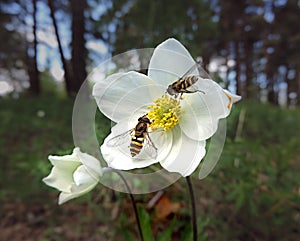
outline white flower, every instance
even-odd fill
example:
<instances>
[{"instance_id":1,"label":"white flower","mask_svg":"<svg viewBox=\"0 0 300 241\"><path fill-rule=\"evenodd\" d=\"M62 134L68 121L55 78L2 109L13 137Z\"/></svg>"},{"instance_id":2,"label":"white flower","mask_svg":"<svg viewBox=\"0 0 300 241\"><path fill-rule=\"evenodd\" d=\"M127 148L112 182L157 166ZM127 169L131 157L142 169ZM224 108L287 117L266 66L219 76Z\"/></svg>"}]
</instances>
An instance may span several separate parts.
<instances>
[{"instance_id":1,"label":"white flower","mask_svg":"<svg viewBox=\"0 0 300 241\"><path fill-rule=\"evenodd\" d=\"M99 161L91 155L81 152L78 147L73 149L73 153L71 155L59 156L49 156L49 160L53 166L50 174L42 180L48 185L55 188L61 191L58 202L60 205L70 200L80 196L90 191L96 186L99 181L99 179L102 174L102 170Z\"/></svg>"},{"instance_id":2,"label":"white flower","mask_svg":"<svg viewBox=\"0 0 300 241\"><path fill-rule=\"evenodd\" d=\"M188 94L183 94L183 100L174 100L165 94L167 87L177 80L196 64L192 57L182 44L174 39L168 39L156 48L151 58L147 76L133 71L111 75L107 78L95 83L93 90L93 95L101 112L117 124L112 128L112 132L105 140L101 148L102 155L109 166L117 169L126 170L145 167L158 162L169 172L177 172L184 176L190 175L197 167L205 154L205 140L209 138L216 132L218 125L218 120L229 115L232 104L241 98L222 89L217 83L209 79L199 77L195 84L204 94L199 92ZM117 148L107 145L108 140L130 129L134 128L137 123L138 118L147 113L154 122L151 126L155 129L160 128L166 131L154 131L149 134L153 142L158 149L158 154L156 158L151 158L144 156L132 158L129 153L130 137L127 143ZM197 68L190 75L199 75ZM166 118L162 119L161 112Z\"/></svg>"}]
</instances>

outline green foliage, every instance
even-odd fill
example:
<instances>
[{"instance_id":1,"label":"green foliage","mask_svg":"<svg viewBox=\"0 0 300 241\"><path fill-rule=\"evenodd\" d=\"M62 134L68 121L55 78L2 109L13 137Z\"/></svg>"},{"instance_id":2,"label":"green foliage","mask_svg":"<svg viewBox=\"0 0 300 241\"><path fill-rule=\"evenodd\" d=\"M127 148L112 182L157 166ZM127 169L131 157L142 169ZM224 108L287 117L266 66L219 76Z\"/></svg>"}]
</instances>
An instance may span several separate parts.
<instances>
[{"instance_id":1,"label":"green foliage","mask_svg":"<svg viewBox=\"0 0 300 241\"><path fill-rule=\"evenodd\" d=\"M0 175L0 198L2 198L16 195L24 198L28 198L34 194L40 193L42 188L46 188L41 181L43 177L49 174L50 166L47 156L51 154L57 155L70 154L74 146L72 138L72 112L74 100L66 98L60 98L51 94L36 98L22 96L18 99L5 98L0 100L0 117L1 121L0 132L0 158L1 162ZM101 117L97 119L101 122Z\"/></svg>"},{"instance_id":2,"label":"green foliage","mask_svg":"<svg viewBox=\"0 0 300 241\"><path fill-rule=\"evenodd\" d=\"M229 135L221 159L212 175L205 181L211 183L214 194L210 197L217 202L223 203L212 211L215 216L216 227L222 235L217 235L216 240L251 240L258 235L260 240L292 240L297 234L296 230L299 223L297 216L300 200L299 189L300 178L298 174L300 170L300 155L299 151L300 141L300 114L299 110L280 109L272 106L248 102L244 102L235 110L229 120ZM247 111L241 136L236 137L234 132L238 123L239 114L241 109Z\"/></svg>"},{"instance_id":3,"label":"green foliage","mask_svg":"<svg viewBox=\"0 0 300 241\"><path fill-rule=\"evenodd\" d=\"M142 231L145 241L154 241L153 233L151 227L151 220L149 214L142 208L144 207L138 206L138 213L141 221L141 225Z\"/></svg>"},{"instance_id":4,"label":"green foliage","mask_svg":"<svg viewBox=\"0 0 300 241\"><path fill-rule=\"evenodd\" d=\"M208 240L208 236L206 232L205 231L205 226L206 228L210 221L210 219L208 218L203 218L199 217L197 221L198 227L198 241L204 241ZM180 240L183 241L189 241L193 240L193 234L192 225L187 225L186 221L184 224L182 221L182 226L184 227L181 233L180 234Z\"/></svg>"},{"instance_id":5,"label":"green foliage","mask_svg":"<svg viewBox=\"0 0 300 241\"><path fill-rule=\"evenodd\" d=\"M184 241L188 241L193 240L193 234L190 220L182 219L176 217L176 216L171 219L173 220L164 220L164 226L165 226L164 230L158 231L155 235L152 227L151 226L153 219L153 213L146 210L141 206L138 206L138 210L141 221L142 230L145 240L146 241L172 241L175 236L177 237L180 236L180 240ZM203 241L207 240L207 235L204 231L204 229L208 224L210 220L206 218L202 219L199 218L198 223L198 241Z\"/></svg>"},{"instance_id":6,"label":"green foliage","mask_svg":"<svg viewBox=\"0 0 300 241\"><path fill-rule=\"evenodd\" d=\"M220 241L235 240L251 241L256 240L297 240L297 232L300 222L299 218L300 202L299 188L300 178L300 155L299 151L300 141L300 109L280 109L273 106L244 101L234 106L227 122L227 140L220 160L214 171L204 180L194 182L199 215L198 222L199 240L216 240ZM38 98L23 97L19 99L12 99L8 98L0 100L0 117L1 121L0 132L0 158L1 162L0 177L0 200L6 200L12 197L16 197L26 201L35 197L36 203L44 202L45 191L50 192L40 180L48 174L50 169L50 164L46 157L50 154L69 154L73 148L71 125L72 110L74 100L49 96ZM156 233L153 213L139 206L139 212L145 237L149 240L167 241L179 236L181 240L191 240L192 233L190 222L189 200L186 193L176 191L171 198L185 205L173 220L163 224L163 232L160 228ZM123 213L113 222L115 226L123 235L123 240L133 241L138 237L136 226L128 227L128 215L132 215L131 205L129 213ZM98 216L85 216L78 219L81 224L88 225L91 221L92 217L101 220L108 215L102 213L102 201L95 203L85 197L79 200L88 203L89 209ZM110 122L98 112L95 118L97 135L100 143L109 132ZM241 121L241 110L245 110L245 118L241 133L237 136L236 130ZM56 220L49 220L47 225L52 228L44 232L47 237L53 236L53 229ZM66 207L58 209L55 214L69 215L68 211L61 213ZM98 186L102 197L105 192L105 188ZM132 216L130 224L135 221ZM97 191L92 195L99 196ZM56 195L58 191L52 190ZM77 202L74 206L79 207Z\"/></svg>"},{"instance_id":7,"label":"green foliage","mask_svg":"<svg viewBox=\"0 0 300 241\"><path fill-rule=\"evenodd\" d=\"M60 98L66 97L65 88L65 83L62 81L54 81L52 76L50 74L48 69L44 70L46 71L40 73L40 78L41 88L43 95L48 95L46 96L53 95L54 95Z\"/></svg>"},{"instance_id":8,"label":"green foliage","mask_svg":"<svg viewBox=\"0 0 300 241\"><path fill-rule=\"evenodd\" d=\"M0 117L1 121L0 136L1 136L0 143L1 148L0 153L1 165L0 174L1 178L0 183L1 188L0 197L10 195L30 196L34 190L38 190L43 176L49 172L49 164L47 158L49 154L55 154L69 153L72 149L72 142L71 121L73 100L67 99L57 99L49 96L45 96L41 98L31 98L21 97L18 99L4 99L0 100Z\"/></svg>"},{"instance_id":9,"label":"green foliage","mask_svg":"<svg viewBox=\"0 0 300 241\"><path fill-rule=\"evenodd\" d=\"M158 236L157 239L159 241L172 241L172 234L174 230L175 225L177 220L174 218L168 228L163 232L159 232L157 236Z\"/></svg>"}]
</instances>

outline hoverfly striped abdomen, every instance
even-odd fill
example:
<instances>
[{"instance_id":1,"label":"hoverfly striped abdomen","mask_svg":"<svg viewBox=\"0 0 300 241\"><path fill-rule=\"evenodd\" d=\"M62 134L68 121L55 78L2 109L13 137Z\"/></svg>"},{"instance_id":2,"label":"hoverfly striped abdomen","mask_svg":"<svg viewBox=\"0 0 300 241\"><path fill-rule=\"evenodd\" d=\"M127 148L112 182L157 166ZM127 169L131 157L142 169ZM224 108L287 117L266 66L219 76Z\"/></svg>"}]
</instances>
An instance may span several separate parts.
<instances>
[{"instance_id":1,"label":"hoverfly striped abdomen","mask_svg":"<svg viewBox=\"0 0 300 241\"><path fill-rule=\"evenodd\" d=\"M157 153L157 149L154 144L151 140L149 136L148 129L151 123L150 119L148 118L147 114L139 118L137 123L135 127L129 130L114 137L107 141L107 145L110 147L116 147L121 146L128 141L129 142L130 142L128 146L131 157L135 157L143 151L146 155L147 156L151 158L156 159Z\"/></svg>"},{"instance_id":2,"label":"hoverfly striped abdomen","mask_svg":"<svg viewBox=\"0 0 300 241\"><path fill-rule=\"evenodd\" d=\"M134 135L131 140L130 147L130 152L132 157L133 157L139 154L142 148L143 148L143 143L145 138L143 133L141 136L138 136Z\"/></svg>"},{"instance_id":3,"label":"hoverfly striped abdomen","mask_svg":"<svg viewBox=\"0 0 300 241\"><path fill-rule=\"evenodd\" d=\"M148 127L151 123L149 119L146 115L144 115L138 119L138 124L135 126L130 145L130 152L132 157L138 155L143 147L144 139L145 139L145 135L147 135Z\"/></svg>"},{"instance_id":4,"label":"hoverfly striped abdomen","mask_svg":"<svg viewBox=\"0 0 300 241\"><path fill-rule=\"evenodd\" d=\"M167 91L167 92L169 95L177 97L178 94L189 93L193 93L198 91L200 90L188 90L189 86L190 87L198 81L198 76L187 76L182 78L181 78L168 86ZM201 90L200 92L202 92Z\"/></svg>"},{"instance_id":5,"label":"hoverfly striped abdomen","mask_svg":"<svg viewBox=\"0 0 300 241\"><path fill-rule=\"evenodd\" d=\"M183 76L176 81L169 85L167 89L167 93L172 96L175 96L176 99L179 95L180 97L184 94L182 93L191 93L200 92L204 93L204 92L196 88L191 89L187 89L192 86L194 87L194 84L199 80L199 76L197 75L192 74L192 70L193 72L198 66L198 64L196 64L190 68Z\"/></svg>"},{"instance_id":6,"label":"hoverfly striped abdomen","mask_svg":"<svg viewBox=\"0 0 300 241\"><path fill-rule=\"evenodd\" d=\"M180 82L181 88L180 90L183 92L187 90L187 88L188 88L198 81L198 77L196 76L189 76L182 78Z\"/></svg>"}]
</instances>

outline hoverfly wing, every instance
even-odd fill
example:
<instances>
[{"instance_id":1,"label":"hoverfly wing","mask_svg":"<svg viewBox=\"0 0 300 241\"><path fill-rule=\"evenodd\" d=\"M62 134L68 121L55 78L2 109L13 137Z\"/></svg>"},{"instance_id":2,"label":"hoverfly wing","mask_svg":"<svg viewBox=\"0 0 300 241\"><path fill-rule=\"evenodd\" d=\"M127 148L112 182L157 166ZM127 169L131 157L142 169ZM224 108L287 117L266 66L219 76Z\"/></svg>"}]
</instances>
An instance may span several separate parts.
<instances>
[{"instance_id":1,"label":"hoverfly wing","mask_svg":"<svg viewBox=\"0 0 300 241\"><path fill-rule=\"evenodd\" d=\"M112 138L108 140L107 145L107 146L112 147L120 146L121 145L127 142L129 143L130 142L131 134L133 131L133 129L132 129L130 130L129 130L123 133L113 137Z\"/></svg>"},{"instance_id":2,"label":"hoverfly wing","mask_svg":"<svg viewBox=\"0 0 300 241\"><path fill-rule=\"evenodd\" d=\"M200 64L198 63L193 64L181 77L182 78L183 78L190 75L195 75L195 73L193 73L198 67L199 69Z\"/></svg>"},{"instance_id":3,"label":"hoverfly wing","mask_svg":"<svg viewBox=\"0 0 300 241\"><path fill-rule=\"evenodd\" d=\"M143 149L145 150L143 150L145 154L153 159L156 159L157 157L157 149L152 141L149 136L149 134L147 134L145 139L145 143Z\"/></svg>"},{"instance_id":4,"label":"hoverfly wing","mask_svg":"<svg viewBox=\"0 0 300 241\"><path fill-rule=\"evenodd\" d=\"M200 63L197 64L198 75L199 77L204 79L208 78L211 79L211 78L207 71L202 67Z\"/></svg>"},{"instance_id":5,"label":"hoverfly wing","mask_svg":"<svg viewBox=\"0 0 300 241\"><path fill-rule=\"evenodd\" d=\"M183 78L187 76L194 75L199 76L203 78L209 78L209 75L208 74L201 65L200 61L195 63L180 77Z\"/></svg>"}]
</instances>

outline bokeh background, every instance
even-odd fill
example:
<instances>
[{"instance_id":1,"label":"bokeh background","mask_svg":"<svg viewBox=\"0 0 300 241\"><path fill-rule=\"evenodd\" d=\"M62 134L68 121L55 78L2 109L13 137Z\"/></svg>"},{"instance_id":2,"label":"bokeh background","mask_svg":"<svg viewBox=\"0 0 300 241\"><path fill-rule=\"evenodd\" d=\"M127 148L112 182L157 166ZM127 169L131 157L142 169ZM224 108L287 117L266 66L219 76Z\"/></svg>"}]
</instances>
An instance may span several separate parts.
<instances>
[{"instance_id":1,"label":"bokeh background","mask_svg":"<svg viewBox=\"0 0 300 241\"><path fill-rule=\"evenodd\" d=\"M174 37L186 46L193 56L214 79L232 92L243 96L243 100L235 105L227 122L227 139L223 153L217 166L208 178L203 180L193 179L197 199L199 234L199 240L238 241L298 240L300 235L300 66L300 0L211 0L161 0L79 0L60 1L56 0L0 0L0 163L0 240L40 240L44 241L77 240L138 240L137 229L131 205L126 194L118 193L99 185L92 193L61 206L57 205L57 192L45 186L40 180L49 173L51 167L47 159L48 154L68 154L73 150L72 129L72 109L76 94L89 73L103 61L115 55L131 49L153 47L170 37ZM144 231L148 240L191 240L189 201L186 183L181 180L158 194L136 195ZM100 112L96 115L96 129L100 144L109 131L110 123ZM124 63L117 63L129 67L131 63L130 59ZM159 199L153 204L153 196Z\"/></svg>"}]
</instances>

